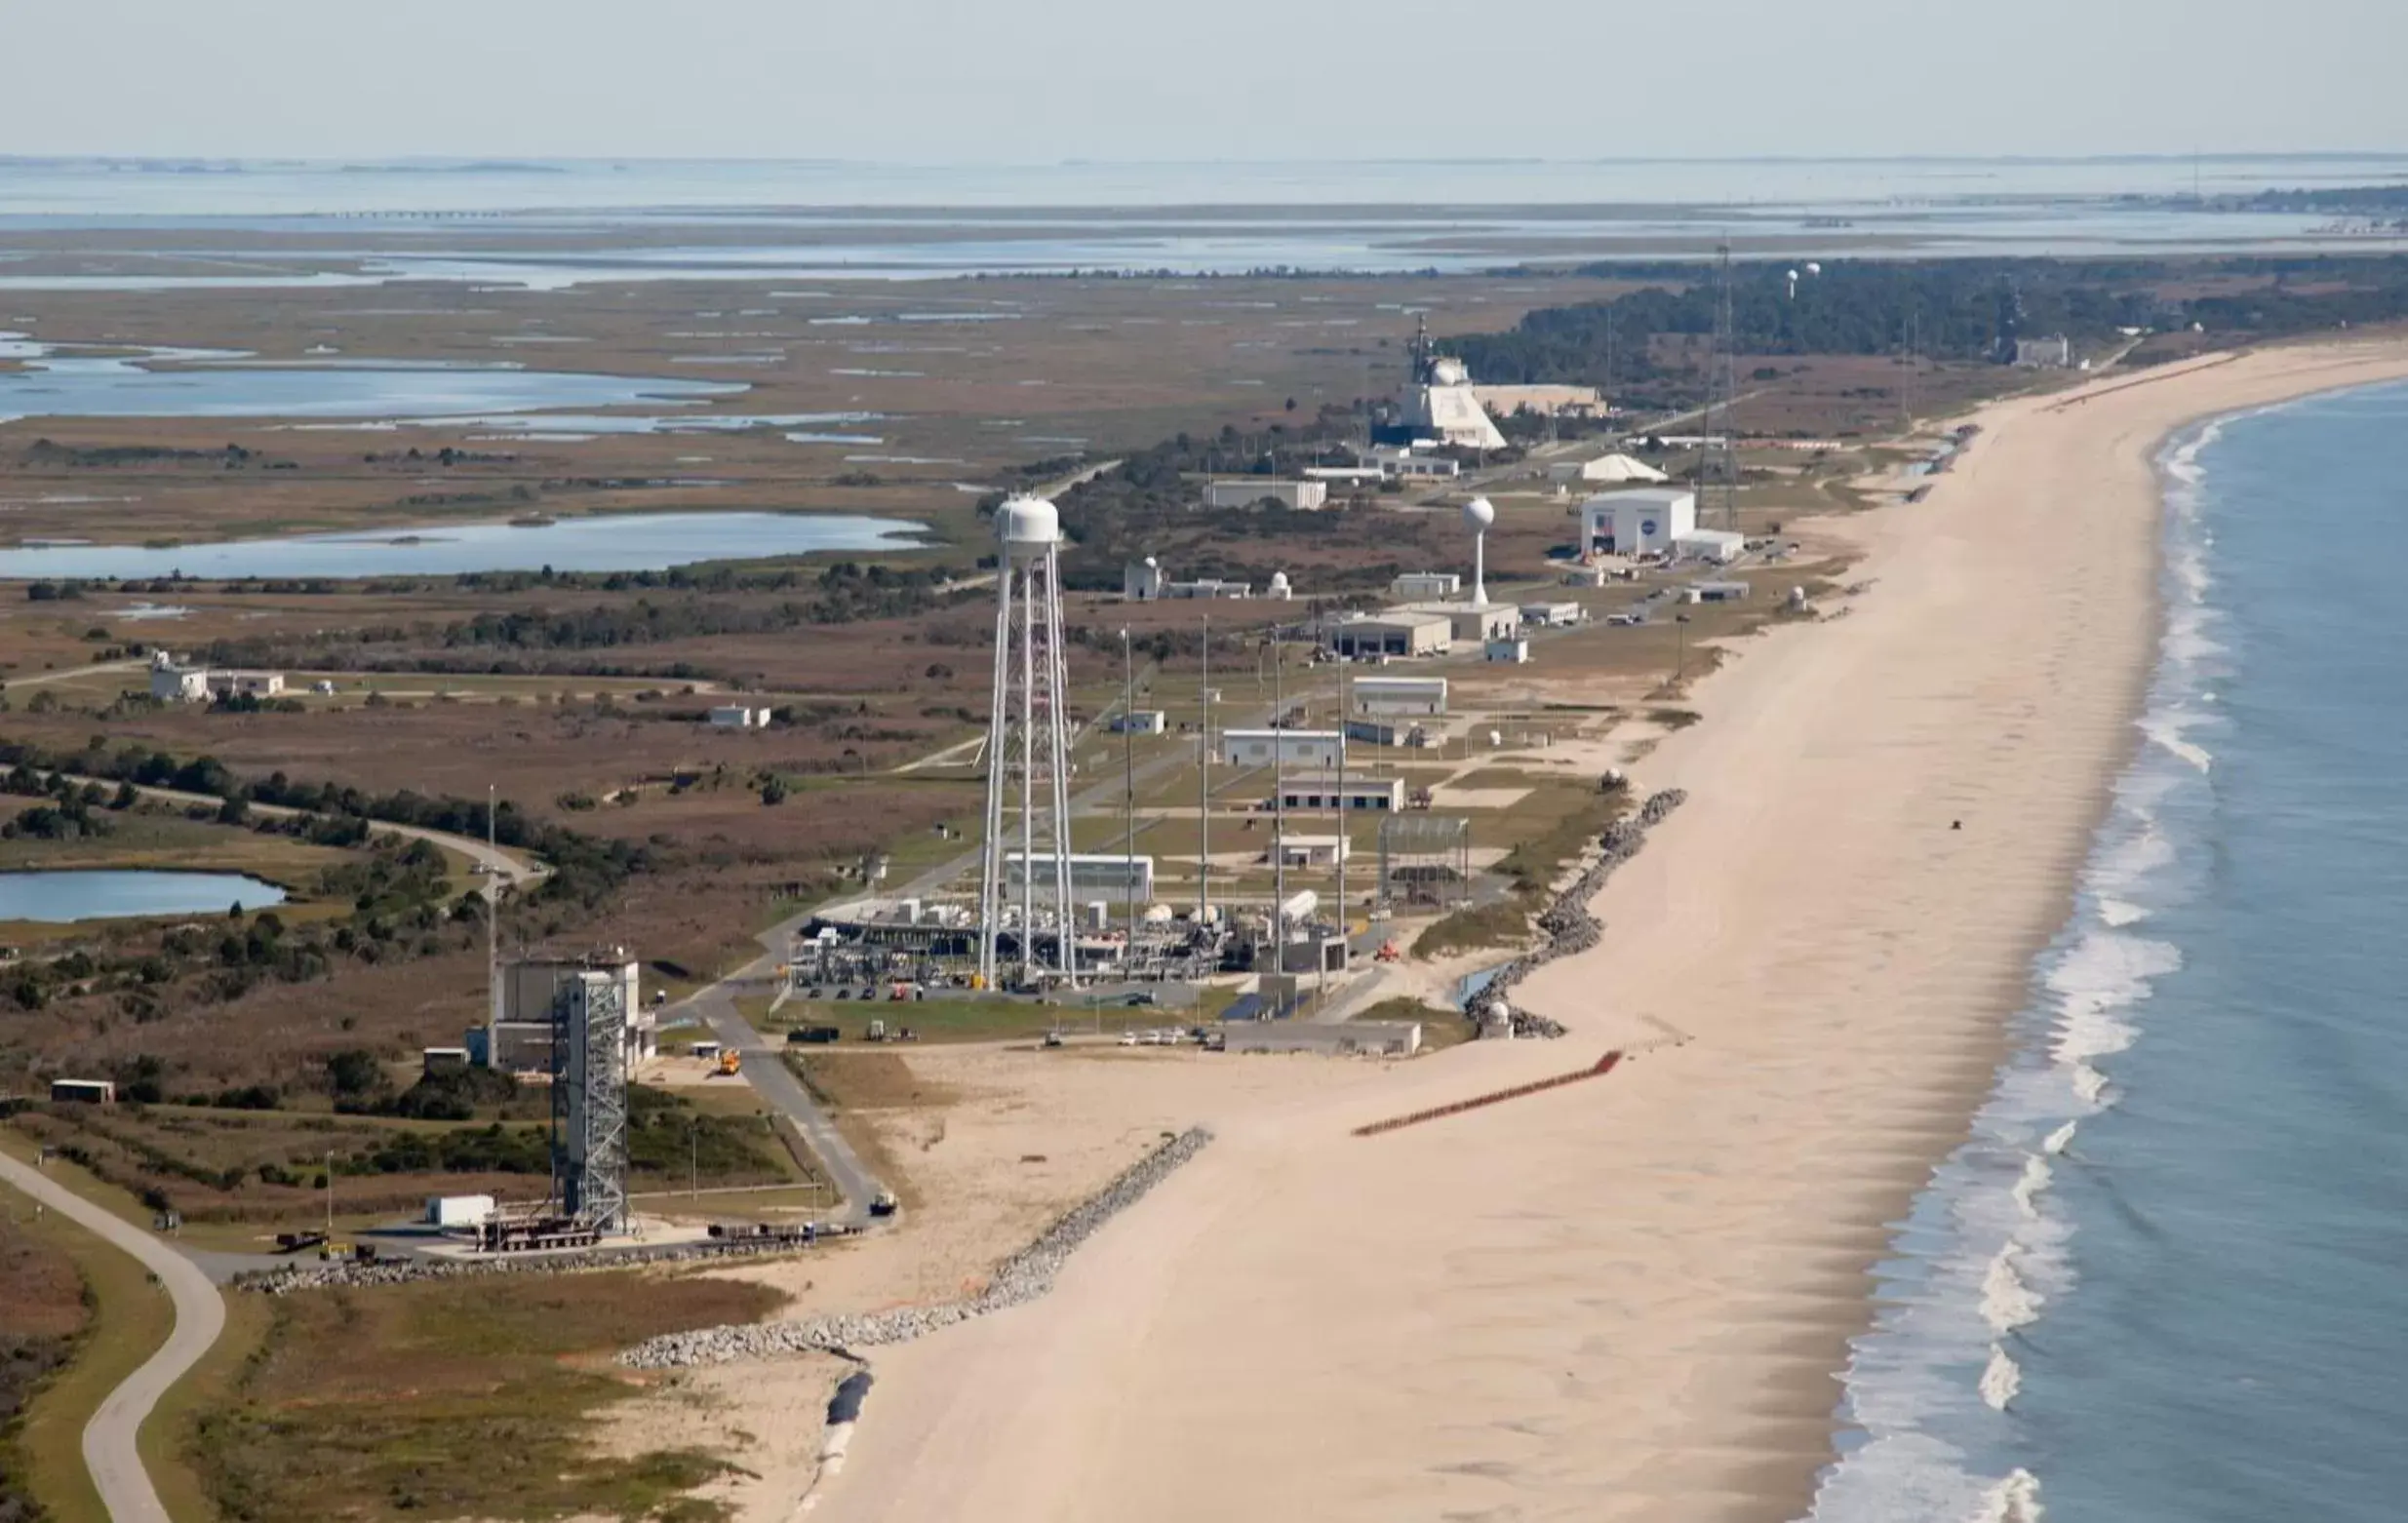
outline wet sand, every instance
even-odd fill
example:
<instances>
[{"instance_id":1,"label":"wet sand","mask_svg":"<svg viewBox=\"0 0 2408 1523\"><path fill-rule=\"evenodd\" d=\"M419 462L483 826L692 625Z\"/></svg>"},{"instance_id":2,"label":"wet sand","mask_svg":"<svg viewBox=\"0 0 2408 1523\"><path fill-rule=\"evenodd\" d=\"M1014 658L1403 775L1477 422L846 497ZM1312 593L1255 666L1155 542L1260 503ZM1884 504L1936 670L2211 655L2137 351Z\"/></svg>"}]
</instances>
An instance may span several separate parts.
<instances>
[{"instance_id":1,"label":"wet sand","mask_svg":"<svg viewBox=\"0 0 2408 1523\"><path fill-rule=\"evenodd\" d=\"M1704 722L1668 737L1636 773L1640 788L1685 787L1691 798L1598 898L1603 944L1532 977L1522 1001L1572 1026L1565 1041L1474 1045L1413 1066L1400 1082L1213 1118L1221 1141L1086 1245L1047 1299L888 1351L845 1473L814 1515L840 1521L1521 1518L1773 1521L1802 1514L1830 1452L1847 1339L1868 1325L1868 1269L1932 1164L1965 1134L2038 946L2057 928L2113 775L2127 757L2156 637L2157 442L2186 419L2408 371L2408 344L2276 349L1988 409L1981 438L1927 497L1822 527L1859 545L1867 589L1835 617L1752 642L1693 695ZM1348 1135L1360 1122L1584 1065L1616 1046L1635 1055L1607 1077L1367 1140Z\"/></svg>"}]
</instances>

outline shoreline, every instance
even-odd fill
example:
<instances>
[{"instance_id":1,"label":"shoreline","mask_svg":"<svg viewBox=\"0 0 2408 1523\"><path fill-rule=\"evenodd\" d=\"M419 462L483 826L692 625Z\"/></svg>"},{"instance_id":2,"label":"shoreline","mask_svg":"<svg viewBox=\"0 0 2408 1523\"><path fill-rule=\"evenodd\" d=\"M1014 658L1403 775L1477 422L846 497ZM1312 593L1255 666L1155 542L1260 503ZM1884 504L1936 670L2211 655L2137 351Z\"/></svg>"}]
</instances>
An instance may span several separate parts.
<instances>
[{"instance_id":1,"label":"shoreline","mask_svg":"<svg viewBox=\"0 0 2408 1523\"><path fill-rule=\"evenodd\" d=\"M2163 504L2155 458L2177 429L2276 401L2408 375L2408 343L2358 340L2266 349L1982 409L1980 442L1925 500L1816 525L1859 549L1869 591L1809 638L1781 631L1698 684L1703 722L1669 738L1634 779L1693 800L1593 903L1607 929L1599 947L1532 973L1518 1001L1571 1025L1569 1044L1483 1044L1405 1073L1367 1102L1360 1093L1213 1122L1225 1145L1105 1231L1064 1272L1056 1296L882 1357L882 1412L862 1430L829 1516L1045 1518L1221 1517L1241 1508L1348 1518L1429 1512L1783 1521L1803 1514L1832 1457L1849 1348L1873 1324L1872 1268L1993 1088L2041 951L2064 925L2157 666ZM1372 1141L1337 1141L1338 1129L1424 1098L1440 1103L1613 1047L1631 1056L1609 1079Z\"/></svg>"}]
</instances>

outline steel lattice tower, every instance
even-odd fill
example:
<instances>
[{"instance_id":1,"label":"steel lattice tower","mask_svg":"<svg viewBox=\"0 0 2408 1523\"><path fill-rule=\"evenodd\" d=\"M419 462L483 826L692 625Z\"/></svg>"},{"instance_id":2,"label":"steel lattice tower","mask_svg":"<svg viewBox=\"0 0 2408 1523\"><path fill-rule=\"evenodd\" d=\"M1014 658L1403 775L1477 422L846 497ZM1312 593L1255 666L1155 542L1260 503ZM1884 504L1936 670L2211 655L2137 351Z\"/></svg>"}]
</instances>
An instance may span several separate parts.
<instances>
[{"instance_id":1,"label":"steel lattice tower","mask_svg":"<svg viewBox=\"0 0 2408 1523\"><path fill-rule=\"evenodd\" d=\"M1075 905L1072 892L1066 655L1063 644L1059 574L1060 516L1050 501L1014 496L996 511L1000 549L990 723L986 745L987 780L980 908L980 973L988 988L996 987L999 934L1011 890L1018 890L1018 959L1021 983L1075 982ZM1049 908L1054 918L1054 957L1049 966L1039 956L1040 913ZM1048 894L1038 891L1040 878L1046 879Z\"/></svg>"},{"instance_id":2,"label":"steel lattice tower","mask_svg":"<svg viewBox=\"0 0 2408 1523\"><path fill-rule=\"evenodd\" d=\"M629 1227L627 1115L625 1059L627 1017L623 989L615 970L587 969L561 983L555 994L552 1008L553 1063L552 1108L562 1203L567 1212L605 1232L622 1232Z\"/></svg>"}]
</instances>

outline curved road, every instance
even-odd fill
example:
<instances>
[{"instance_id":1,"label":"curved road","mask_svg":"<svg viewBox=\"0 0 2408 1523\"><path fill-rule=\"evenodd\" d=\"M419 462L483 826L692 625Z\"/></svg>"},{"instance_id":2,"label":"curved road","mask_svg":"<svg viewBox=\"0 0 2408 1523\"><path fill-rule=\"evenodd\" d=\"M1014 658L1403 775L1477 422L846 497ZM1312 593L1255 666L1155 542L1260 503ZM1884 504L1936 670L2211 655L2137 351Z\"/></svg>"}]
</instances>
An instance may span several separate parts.
<instances>
[{"instance_id":1,"label":"curved road","mask_svg":"<svg viewBox=\"0 0 2408 1523\"><path fill-rule=\"evenodd\" d=\"M157 1238L60 1186L42 1172L11 1156L0 1154L0 1178L135 1257L166 1287L175 1305L175 1324L167 1342L104 1399L84 1430L82 1448L87 1466L111 1523L172 1523L142 1464L138 1446L139 1428L161 1396L198 1361L222 1331L226 1310L217 1289L195 1264Z\"/></svg>"},{"instance_id":2,"label":"curved road","mask_svg":"<svg viewBox=\"0 0 2408 1523\"><path fill-rule=\"evenodd\" d=\"M549 873L548 866L531 857L523 859L497 847L489 847L482 839L372 818L365 821L370 833L422 840L456 851L482 866L500 886L514 889L533 883ZM218 796L147 785L137 785L137 792L144 798L177 804L217 806L225 801ZM271 818L287 818L305 812L287 806L254 802L247 805L253 813ZM67 773L68 780L80 784L97 783L105 788L114 786L114 780Z\"/></svg>"}]
</instances>

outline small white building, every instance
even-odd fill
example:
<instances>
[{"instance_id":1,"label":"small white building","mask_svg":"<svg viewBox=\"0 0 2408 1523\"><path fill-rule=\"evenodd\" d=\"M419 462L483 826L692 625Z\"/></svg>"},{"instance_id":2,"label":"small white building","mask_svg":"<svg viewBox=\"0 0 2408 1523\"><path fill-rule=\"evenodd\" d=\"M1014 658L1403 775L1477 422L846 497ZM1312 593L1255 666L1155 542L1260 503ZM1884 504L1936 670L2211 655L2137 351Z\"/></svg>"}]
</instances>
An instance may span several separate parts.
<instances>
[{"instance_id":1,"label":"small white building","mask_svg":"<svg viewBox=\"0 0 2408 1523\"><path fill-rule=\"evenodd\" d=\"M1694 529L1676 538L1675 551L1678 558L1724 566L1737 560L1745 549L1745 536L1732 530Z\"/></svg>"},{"instance_id":2,"label":"small white building","mask_svg":"<svg viewBox=\"0 0 2408 1523\"><path fill-rule=\"evenodd\" d=\"M1422 656L1442 654L1453 648L1453 622L1444 613L1400 609L1373 614L1355 614L1329 627L1328 639L1331 651L1342 658L1353 659L1368 656Z\"/></svg>"},{"instance_id":3,"label":"small white building","mask_svg":"<svg viewBox=\"0 0 2408 1523\"><path fill-rule=\"evenodd\" d=\"M1351 845L1344 834L1324 835L1285 834L1279 842L1279 855L1285 866L1292 868L1330 868L1351 857Z\"/></svg>"},{"instance_id":4,"label":"small white building","mask_svg":"<svg viewBox=\"0 0 2408 1523\"><path fill-rule=\"evenodd\" d=\"M1340 758L1341 736L1338 730L1299 729L1229 729L1220 734L1220 756L1225 764L1257 768L1278 763L1333 771Z\"/></svg>"},{"instance_id":5,"label":"small white building","mask_svg":"<svg viewBox=\"0 0 2408 1523\"><path fill-rule=\"evenodd\" d=\"M1411 446L1377 446L1358 456L1365 465L1378 470L1383 479L1411 480L1442 480L1456 478L1461 472L1461 463L1452 457L1425 453Z\"/></svg>"},{"instance_id":6,"label":"small white building","mask_svg":"<svg viewBox=\"0 0 2408 1523\"><path fill-rule=\"evenodd\" d=\"M1396 715L1440 716L1448 712L1448 683L1444 677L1363 677L1351 680L1350 707L1358 715Z\"/></svg>"},{"instance_id":7,"label":"small white building","mask_svg":"<svg viewBox=\"0 0 2408 1523\"><path fill-rule=\"evenodd\" d=\"M1293 588L1284 570L1273 573L1266 588L1264 596L1271 601L1291 601L1293 597Z\"/></svg>"},{"instance_id":8,"label":"small white building","mask_svg":"<svg viewBox=\"0 0 2408 1523\"><path fill-rule=\"evenodd\" d=\"M1462 579L1459 573L1424 571L1401 573L1391 582L1391 595L1401 602L1452 599L1461 596Z\"/></svg>"},{"instance_id":9,"label":"small white building","mask_svg":"<svg viewBox=\"0 0 2408 1523\"><path fill-rule=\"evenodd\" d=\"M482 1226L496 1210L496 1198L490 1194L432 1196L426 1198L423 1219L425 1225L443 1229L471 1228Z\"/></svg>"},{"instance_id":10,"label":"small white building","mask_svg":"<svg viewBox=\"0 0 2408 1523\"><path fill-rule=\"evenodd\" d=\"M1251 597L1251 583L1230 581L1214 578L1199 578L1191 581L1163 583L1161 597L1169 600L1243 600Z\"/></svg>"},{"instance_id":11,"label":"small white building","mask_svg":"<svg viewBox=\"0 0 2408 1523\"><path fill-rule=\"evenodd\" d=\"M1589 498L1581 507L1583 554L1603 547L1625 557L1671 554L1678 539L1696 530L1694 492L1674 488L1642 488L1603 493Z\"/></svg>"},{"instance_id":12,"label":"small white building","mask_svg":"<svg viewBox=\"0 0 2408 1523\"><path fill-rule=\"evenodd\" d=\"M207 685L213 696L258 698L280 695L286 687L283 674L275 672L232 671L212 671L205 674Z\"/></svg>"},{"instance_id":13,"label":"small white building","mask_svg":"<svg viewBox=\"0 0 2408 1523\"><path fill-rule=\"evenodd\" d=\"M1568 627L1580 623L1585 613L1581 604L1569 601L1538 603L1522 605L1519 608L1524 627Z\"/></svg>"},{"instance_id":14,"label":"small white building","mask_svg":"<svg viewBox=\"0 0 2408 1523\"><path fill-rule=\"evenodd\" d=\"M1165 575L1158 560L1150 556L1141 561L1125 563L1123 596L1132 601L1155 601L1164 597Z\"/></svg>"},{"instance_id":15,"label":"small white building","mask_svg":"<svg viewBox=\"0 0 2408 1523\"><path fill-rule=\"evenodd\" d=\"M1166 732L1166 717L1164 710L1133 710L1115 716L1110 728L1116 733L1161 735Z\"/></svg>"},{"instance_id":16,"label":"small white building","mask_svg":"<svg viewBox=\"0 0 2408 1523\"><path fill-rule=\"evenodd\" d=\"M1072 853L1068 859L1071 893L1113 900L1137 899L1151 900L1154 895L1155 859L1150 855L1125 856L1116 853ZM1055 854L1042 851L1035 854L1036 889L1041 897L1050 892L1055 882ZM1016 851L1007 853L1003 876L1007 886L1016 893L1024 883L1023 854Z\"/></svg>"},{"instance_id":17,"label":"small white building","mask_svg":"<svg viewBox=\"0 0 2408 1523\"><path fill-rule=\"evenodd\" d=\"M1491 663L1523 664L1529 661L1529 645L1526 639L1512 638L1490 640L1484 646L1485 659Z\"/></svg>"},{"instance_id":18,"label":"small white building","mask_svg":"<svg viewBox=\"0 0 2408 1523\"><path fill-rule=\"evenodd\" d=\"M151 697L162 702L206 702L211 695L208 680L210 675L206 669L180 665L170 652L158 651L153 654L149 674L149 690Z\"/></svg>"},{"instance_id":19,"label":"small white building","mask_svg":"<svg viewBox=\"0 0 2408 1523\"><path fill-rule=\"evenodd\" d=\"M1319 480L1285 480L1269 478L1240 477L1209 482L1204 488L1204 498L1205 507L1221 509L1250 507L1267 500L1295 511L1316 511L1325 506L1328 488L1326 482Z\"/></svg>"},{"instance_id":20,"label":"small white building","mask_svg":"<svg viewBox=\"0 0 2408 1523\"><path fill-rule=\"evenodd\" d=\"M770 710L745 705L720 705L708 709L708 722L712 727L746 729L765 727L770 723Z\"/></svg>"},{"instance_id":21,"label":"small white building","mask_svg":"<svg viewBox=\"0 0 2408 1523\"><path fill-rule=\"evenodd\" d=\"M1324 810L1344 812L1396 812L1402 809L1404 801L1403 782L1396 778L1347 777L1341 781L1335 774L1310 773L1283 778L1275 801L1280 808L1290 810Z\"/></svg>"},{"instance_id":22,"label":"small white building","mask_svg":"<svg viewBox=\"0 0 2408 1523\"><path fill-rule=\"evenodd\" d=\"M1743 581L1704 581L1692 584L1686 590L1686 601L1693 603L1715 603L1744 601L1751 597L1751 585Z\"/></svg>"}]
</instances>

